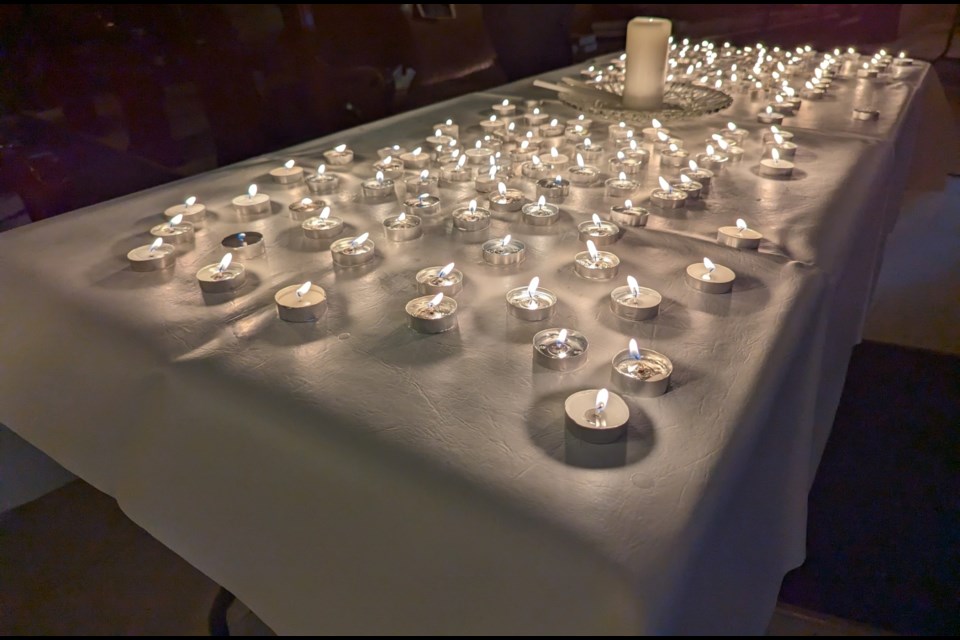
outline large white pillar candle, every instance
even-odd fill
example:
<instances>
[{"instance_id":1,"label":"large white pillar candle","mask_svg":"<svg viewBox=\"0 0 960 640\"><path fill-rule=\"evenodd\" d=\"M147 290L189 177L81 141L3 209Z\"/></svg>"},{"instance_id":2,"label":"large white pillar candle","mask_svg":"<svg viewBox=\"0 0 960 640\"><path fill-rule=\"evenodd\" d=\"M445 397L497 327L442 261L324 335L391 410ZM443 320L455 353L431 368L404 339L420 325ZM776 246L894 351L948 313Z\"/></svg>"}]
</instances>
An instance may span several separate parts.
<instances>
[{"instance_id":1,"label":"large white pillar candle","mask_svg":"<svg viewBox=\"0 0 960 640\"><path fill-rule=\"evenodd\" d=\"M649 17L635 17L628 23L626 42L626 61L623 97L623 105L630 109L656 109L661 106L663 93L669 42L672 24L668 19Z\"/></svg>"}]
</instances>

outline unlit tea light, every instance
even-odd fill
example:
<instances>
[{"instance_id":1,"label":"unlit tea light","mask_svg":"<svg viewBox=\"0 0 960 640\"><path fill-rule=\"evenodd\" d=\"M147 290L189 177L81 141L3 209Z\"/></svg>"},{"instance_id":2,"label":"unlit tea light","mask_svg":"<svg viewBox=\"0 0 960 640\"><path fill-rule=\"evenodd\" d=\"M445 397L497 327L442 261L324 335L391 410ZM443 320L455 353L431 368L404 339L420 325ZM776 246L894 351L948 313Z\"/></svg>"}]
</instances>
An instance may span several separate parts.
<instances>
[{"instance_id":1,"label":"unlit tea light","mask_svg":"<svg viewBox=\"0 0 960 640\"><path fill-rule=\"evenodd\" d=\"M244 231L235 234L231 234L222 239L221 244L225 249L229 250L232 254L241 259L252 259L264 256L266 247L262 233L251 231Z\"/></svg>"}]
</instances>

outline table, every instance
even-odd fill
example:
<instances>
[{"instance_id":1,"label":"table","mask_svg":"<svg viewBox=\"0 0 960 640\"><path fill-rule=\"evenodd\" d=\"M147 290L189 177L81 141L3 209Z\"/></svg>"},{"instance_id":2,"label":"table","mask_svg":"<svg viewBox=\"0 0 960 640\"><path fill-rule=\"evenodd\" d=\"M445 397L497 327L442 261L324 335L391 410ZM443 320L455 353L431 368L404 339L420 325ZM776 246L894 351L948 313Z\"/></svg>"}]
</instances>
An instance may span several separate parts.
<instances>
[{"instance_id":1,"label":"table","mask_svg":"<svg viewBox=\"0 0 960 640\"><path fill-rule=\"evenodd\" d=\"M744 163L726 169L705 202L674 215L654 212L646 229L630 229L611 249L623 260L617 286L630 273L665 296L656 320L624 324L605 305L613 285L584 281L572 273L577 223L610 206L600 189L572 192L557 226L543 230L499 217L488 237L512 233L527 243L528 259L514 270L484 266L477 241L452 231L447 214L474 195L472 188L442 189L445 222L429 225L421 241L385 242L380 221L398 211L397 203L369 205L356 197L380 146L416 143L434 123L453 115L462 125L477 122L501 98L551 97L526 81L448 101L0 235L0 412L0 421L94 486L112 495L135 522L235 594L278 633L758 633L764 630L785 572L803 562L807 494L832 418L909 165L916 122L924 116L920 95L937 84L927 65L919 64L892 81L879 123L852 124L843 105L859 82L837 81L835 105L806 104L796 122L798 180L770 181L753 174L761 137L745 96L738 96L729 113L668 126L693 143L732 119L751 131ZM632 338L671 357L676 371L669 393L651 400L625 396L633 414L629 436L613 445L589 445L564 432L562 403L572 391L609 385L610 358ZM310 168L340 141L358 152L330 205L353 232L371 231L379 255L370 269L336 270L325 247L306 240L285 209L307 193L269 183L267 172L289 157ZM131 273L123 258L168 207L193 193L213 211L213 221L170 273ZM457 331L430 337L406 328L403 305L416 294L415 271L453 260L465 274ZM252 279L235 299L203 298L193 276L198 267L220 259L220 238L245 229L265 233L267 257L246 263ZM548 325L577 328L590 339L589 361L582 369L561 375L532 365L530 339ZM309 279L327 289L330 310L316 326L279 322L272 299L278 288ZM561 298L552 321L525 323L507 315L502 296L536 275ZM712 297L684 284L684 267L706 255L738 273L733 294ZM239 222L228 203L252 181L274 197L274 214L258 222ZM716 245L716 227L743 216L768 237L757 253ZM656 158L642 175L646 194L657 177ZM548 111L570 117L573 111L548 101ZM514 185L533 196L533 184L518 178Z\"/></svg>"}]
</instances>

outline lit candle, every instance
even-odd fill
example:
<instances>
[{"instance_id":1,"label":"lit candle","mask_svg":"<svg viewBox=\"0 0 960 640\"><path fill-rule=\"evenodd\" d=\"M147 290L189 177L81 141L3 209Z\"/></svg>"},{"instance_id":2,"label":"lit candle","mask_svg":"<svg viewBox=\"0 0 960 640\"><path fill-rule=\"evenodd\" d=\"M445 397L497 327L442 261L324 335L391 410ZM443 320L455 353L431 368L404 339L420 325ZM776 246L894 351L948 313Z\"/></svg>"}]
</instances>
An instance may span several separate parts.
<instances>
[{"instance_id":1,"label":"lit candle","mask_svg":"<svg viewBox=\"0 0 960 640\"><path fill-rule=\"evenodd\" d=\"M628 406L620 396L605 389L589 389L574 393L566 398L564 405L566 428L577 438L593 444L609 444L621 439L626 432L630 415Z\"/></svg>"},{"instance_id":2,"label":"lit candle","mask_svg":"<svg viewBox=\"0 0 960 640\"><path fill-rule=\"evenodd\" d=\"M769 141L764 144L764 155L769 155L774 148L778 151L781 158L792 160L795 156L797 151L797 145L792 142L786 140L779 134L774 134L773 140Z\"/></svg>"},{"instance_id":3,"label":"lit candle","mask_svg":"<svg viewBox=\"0 0 960 640\"><path fill-rule=\"evenodd\" d=\"M150 234L155 237L175 245L187 244L194 242L195 238L194 228L192 224L183 221L184 214L177 214L166 222L155 226L150 229Z\"/></svg>"},{"instance_id":4,"label":"lit candle","mask_svg":"<svg viewBox=\"0 0 960 640\"><path fill-rule=\"evenodd\" d=\"M294 184L302 181L304 173L302 167L296 166L295 161L291 159L285 162L283 166L272 169L269 173L273 177L275 181L281 184Z\"/></svg>"},{"instance_id":5,"label":"lit candle","mask_svg":"<svg viewBox=\"0 0 960 640\"><path fill-rule=\"evenodd\" d=\"M322 194L328 194L336 192L339 187L339 177L333 174L326 173L326 164L320 164L315 174L306 179L307 185L313 193Z\"/></svg>"},{"instance_id":6,"label":"lit candle","mask_svg":"<svg viewBox=\"0 0 960 640\"><path fill-rule=\"evenodd\" d=\"M507 308L511 315L519 319L527 321L540 321L550 317L557 303L557 297L553 292L539 287L540 277L533 277L528 286L512 289L506 293Z\"/></svg>"},{"instance_id":7,"label":"lit candle","mask_svg":"<svg viewBox=\"0 0 960 640\"><path fill-rule=\"evenodd\" d=\"M544 226L554 224L559 218L559 207L553 204L546 203L546 197L541 195L536 203L527 203L522 208L522 219L525 223L537 226Z\"/></svg>"},{"instance_id":8,"label":"lit candle","mask_svg":"<svg viewBox=\"0 0 960 640\"><path fill-rule=\"evenodd\" d=\"M163 237L158 237L149 245L144 245L133 249L126 254L131 270L139 272L157 271L169 268L175 265L176 253L176 247L172 244L165 243Z\"/></svg>"},{"instance_id":9,"label":"lit candle","mask_svg":"<svg viewBox=\"0 0 960 640\"><path fill-rule=\"evenodd\" d=\"M605 181L605 196L614 198L620 200L631 197L639 187L639 182L628 178L624 172L620 172L617 178L611 178Z\"/></svg>"},{"instance_id":10,"label":"lit candle","mask_svg":"<svg viewBox=\"0 0 960 640\"><path fill-rule=\"evenodd\" d=\"M749 133L746 129L739 128L734 122L728 122L726 128L719 131L720 135L725 138L732 141L736 144L742 146L744 140L748 137Z\"/></svg>"},{"instance_id":11,"label":"lit candle","mask_svg":"<svg viewBox=\"0 0 960 640\"><path fill-rule=\"evenodd\" d=\"M578 226L578 236L580 241L583 242L590 240L597 246L603 246L616 243L620 236L621 232L620 228L612 222L601 220L598 214L593 213L591 221L582 222Z\"/></svg>"},{"instance_id":12,"label":"lit candle","mask_svg":"<svg viewBox=\"0 0 960 640\"><path fill-rule=\"evenodd\" d=\"M444 122L436 124L432 128L436 133L437 136L443 135L455 140L459 138L459 126L451 119L446 119Z\"/></svg>"},{"instance_id":13,"label":"lit candle","mask_svg":"<svg viewBox=\"0 0 960 640\"><path fill-rule=\"evenodd\" d=\"M763 237L759 232L749 228L746 222L742 219L737 219L736 226L723 226L718 229L717 241L721 244L735 248L746 249L757 249Z\"/></svg>"},{"instance_id":14,"label":"lit candle","mask_svg":"<svg viewBox=\"0 0 960 640\"><path fill-rule=\"evenodd\" d=\"M687 193L673 188L670 183L661 176L658 179L660 187L652 191L650 195L650 203L653 205L663 209L676 209L685 207L687 199Z\"/></svg>"},{"instance_id":15,"label":"lit candle","mask_svg":"<svg viewBox=\"0 0 960 640\"><path fill-rule=\"evenodd\" d=\"M660 109L664 89L668 44L673 24L667 19L648 17L636 17L629 21L627 26L626 61L624 74L623 103L626 108L638 110Z\"/></svg>"},{"instance_id":16,"label":"lit candle","mask_svg":"<svg viewBox=\"0 0 960 640\"><path fill-rule=\"evenodd\" d=\"M641 148L636 139L630 139L625 147L619 149L618 153L622 153L624 157L635 161L641 166L646 165L650 157L650 153L645 149Z\"/></svg>"},{"instance_id":17,"label":"lit candle","mask_svg":"<svg viewBox=\"0 0 960 640\"><path fill-rule=\"evenodd\" d=\"M536 196L545 198L547 202L558 204L563 202L566 196L569 195L570 181L563 179L559 174L553 178L543 178L537 181L536 186Z\"/></svg>"},{"instance_id":18,"label":"lit candle","mask_svg":"<svg viewBox=\"0 0 960 640\"><path fill-rule=\"evenodd\" d=\"M663 153L671 149L671 144L679 148L683 148L683 141L682 139L669 136L661 130L657 134L657 138L653 145L655 152Z\"/></svg>"},{"instance_id":19,"label":"lit candle","mask_svg":"<svg viewBox=\"0 0 960 640\"><path fill-rule=\"evenodd\" d=\"M685 175L693 181L701 184L704 191L708 189L714 174L710 170L700 168L696 161L690 159L687 169L682 169L680 173L682 177Z\"/></svg>"},{"instance_id":20,"label":"lit candle","mask_svg":"<svg viewBox=\"0 0 960 640\"><path fill-rule=\"evenodd\" d=\"M597 250L594 240L586 240L587 250L576 254L574 262L574 271L583 278L593 280L608 280L616 277L619 269L620 260L614 253Z\"/></svg>"},{"instance_id":21,"label":"lit candle","mask_svg":"<svg viewBox=\"0 0 960 640\"><path fill-rule=\"evenodd\" d=\"M240 288L246 281L246 271L244 265L232 262L232 254L228 252L222 258L219 263L204 266L197 272L196 276L200 289L205 293L228 293Z\"/></svg>"},{"instance_id":22,"label":"lit candle","mask_svg":"<svg viewBox=\"0 0 960 640\"><path fill-rule=\"evenodd\" d=\"M631 200L627 199L622 205L612 205L610 212L611 220L619 225L632 226L634 227L645 226L649 213L645 208L634 206Z\"/></svg>"},{"instance_id":23,"label":"lit candle","mask_svg":"<svg viewBox=\"0 0 960 640\"><path fill-rule=\"evenodd\" d=\"M677 168L685 166L689 160L689 152L676 146L677 145L670 143L668 150L661 152L661 165L666 167Z\"/></svg>"},{"instance_id":24,"label":"lit candle","mask_svg":"<svg viewBox=\"0 0 960 640\"><path fill-rule=\"evenodd\" d=\"M408 323L411 328L420 333L431 334L441 333L457 327L457 304L454 298L445 296L442 292L432 296L424 296L413 299L406 304L405 309L408 316Z\"/></svg>"},{"instance_id":25,"label":"lit candle","mask_svg":"<svg viewBox=\"0 0 960 640\"><path fill-rule=\"evenodd\" d=\"M702 184L693 180L686 175L681 175L679 180L671 181L670 185L673 189L686 193L688 201L698 199L700 198L702 190Z\"/></svg>"},{"instance_id":26,"label":"lit candle","mask_svg":"<svg viewBox=\"0 0 960 640\"><path fill-rule=\"evenodd\" d=\"M716 150L711 144L707 144L705 153L697 154L697 162L702 166L715 172L720 170L729 162L729 156Z\"/></svg>"},{"instance_id":27,"label":"lit candle","mask_svg":"<svg viewBox=\"0 0 960 640\"><path fill-rule=\"evenodd\" d=\"M438 127L434 131L432 136L428 136L424 139L428 145L432 147L449 147L452 143L455 147L458 141L452 136L443 133L442 129Z\"/></svg>"},{"instance_id":28,"label":"lit candle","mask_svg":"<svg viewBox=\"0 0 960 640\"><path fill-rule=\"evenodd\" d=\"M786 102L783 96L779 94L774 96L774 102L768 105L774 112L782 114L784 116L791 116L795 114L795 109L792 104Z\"/></svg>"},{"instance_id":29,"label":"lit candle","mask_svg":"<svg viewBox=\"0 0 960 640\"><path fill-rule=\"evenodd\" d=\"M263 234L253 231L244 231L231 234L222 239L221 244L223 247L241 259L253 259L265 255L266 246L264 240Z\"/></svg>"},{"instance_id":30,"label":"lit candle","mask_svg":"<svg viewBox=\"0 0 960 640\"><path fill-rule=\"evenodd\" d=\"M663 127L659 120L652 118L651 121L651 126L643 129L642 132L643 141L651 143L656 142L658 138L658 132L662 131L665 135L669 136L670 132L669 129Z\"/></svg>"},{"instance_id":31,"label":"lit candle","mask_svg":"<svg viewBox=\"0 0 960 640\"><path fill-rule=\"evenodd\" d=\"M414 197L406 198L403 203L402 208L404 212L411 216L433 216L441 214L441 205L440 198L426 193L422 193Z\"/></svg>"},{"instance_id":32,"label":"lit candle","mask_svg":"<svg viewBox=\"0 0 960 640\"><path fill-rule=\"evenodd\" d=\"M579 114L576 118L567 120L566 125L569 129L580 125L586 132L590 129L593 123L592 119L588 118L583 114Z\"/></svg>"},{"instance_id":33,"label":"lit candle","mask_svg":"<svg viewBox=\"0 0 960 640\"><path fill-rule=\"evenodd\" d=\"M631 274L627 279L628 285L616 287L610 294L610 303L611 309L615 315L626 320L637 321L649 319L658 315L662 297L658 292L652 289L640 286L635 278Z\"/></svg>"},{"instance_id":34,"label":"lit candle","mask_svg":"<svg viewBox=\"0 0 960 640\"><path fill-rule=\"evenodd\" d=\"M862 67L857 70L857 77L860 78L874 79L878 77L878 72L877 68L873 67L868 63L863 63Z\"/></svg>"},{"instance_id":35,"label":"lit candle","mask_svg":"<svg viewBox=\"0 0 960 640\"><path fill-rule=\"evenodd\" d=\"M366 180L361 183L361 191L365 199L371 201L383 201L389 199L391 195L396 196L394 180L386 178L382 171L377 171L374 178Z\"/></svg>"},{"instance_id":36,"label":"lit candle","mask_svg":"<svg viewBox=\"0 0 960 640\"><path fill-rule=\"evenodd\" d=\"M428 169L423 169L418 175L408 177L404 179L405 191L407 196L413 196L425 193L439 197L439 178L435 176L431 176Z\"/></svg>"},{"instance_id":37,"label":"lit candle","mask_svg":"<svg viewBox=\"0 0 960 640\"><path fill-rule=\"evenodd\" d=\"M776 140L774 136L778 135L786 141L792 141L794 138L794 133L779 129L776 125L770 127L769 131L764 131L762 138L762 143L767 143Z\"/></svg>"},{"instance_id":38,"label":"lit candle","mask_svg":"<svg viewBox=\"0 0 960 640\"><path fill-rule=\"evenodd\" d=\"M759 168L759 175L772 178L784 178L789 177L793 174L794 163L781 159L778 149L774 148L770 150L770 158L761 158Z\"/></svg>"},{"instance_id":39,"label":"lit candle","mask_svg":"<svg viewBox=\"0 0 960 640\"><path fill-rule=\"evenodd\" d=\"M566 143L575 145L583 142L589 135L589 131L579 124L577 124L571 127L568 126L564 131L564 138Z\"/></svg>"},{"instance_id":40,"label":"lit candle","mask_svg":"<svg viewBox=\"0 0 960 640\"><path fill-rule=\"evenodd\" d=\"M407 148L397 144L390 146L381 148L377 150L377 155L380 160L389 156L396 157L401 157L407 152Z\"/></svg>"},{"instance_id":41,"label":"lit candle","mask_svg":"<svg viewBox=\"0 0 960 640\"><path fill-rule=\"evenodd\" d=\"M205 205L198 203L196 197L190 196L183 203L167 208L164 212L164 216L169 220L179 215L183 215L182 220L191 224L196 228L201 228L205 222L206 214L206 209Z\"/></svg>"},{"instance_id":42,"label":"lit candle","mask_svg":"<svg viewBox=\"0 0 960 640\"><path fill-rule=\"evenodd\" d=\"M588 342L585 336L577 331L559 328L550 328L538 332L533 339L533 352L534 362L548 369L559 371L571 371L585 363L588 349Z\"/></svg>"},{"instance_id":43,"label":"lit candle","mask_svg":"<svg viewBox=\"0 0 960 640\"><path fill-rule=\"evenodd\" d=\"M821 100L825 94L824 89L819 87L818 84L811 81L805 81L804 87L801 91L801 97L806 100L813 100L811 101Z\"/></svg>"},{"instance_id":44,"label":"lit candle","mask_svg":"<svg viewBox=\"0 0 960 640\"><path fill-rule=\"evenodd\" d=\"M473 165L479 165L481 166L488 165L494 154L494 150L493 149L482 146L482 141L477 140L474 147L466 149L464 153L467 158L467 162Z\"/></svg>"},{"instance_id":45,"label":"lit candle","mask_svg":"<svg viewBox=\"0 0 960 640\"><path fill-rule=\"evenodd\" d=\"M315 322L323 316L327 307L327 297L324 289L308 281L300 285L290 285L279 290L275 295L275 301L280 319L289 322Z\"/></svg>"},{"instance_id":46,"label":"lit candle","mask_svg":"<svg viewBox=\"0 0 960 640\"><path fill-rule=\"evenodd\" d=\"M545 169L549 175L555 175L567 167L569 163L569 158L567 155L559 153L556 147L551 147L549 152L548 161L545 165Z\"/></svg>"},{"instance_id":47,"label":"lit candle","mask_svg":"<svg viewBox=\"0 0 960 640\"><path fill-rule=\"evenodd\" d=\"M901 51L896 58L893 59L893 65L901 67L906 66L910 66L913 64L913 60L907 56L905 51Z\"/></svg>"},{"instance_id":48,"label":"lit candle","mask_svg":"<svg viewBox=\"0 0 960 640\"><path fill-rule=\"evenodd\" d=\"M330 216L330 206L324 206L319 215L304 220L301 227L305 237L312 239L325 239L338 236L343 230L343 221L341 218Z\"/></svg>"},{"instance_id":49,"label":"lit candle","mask_svg":"<svg viewBox=\"0 0 960 640\"><path fill-rule=\"evenodd\" d=\"M428 267L419 271L415 276L418 286L418 293L433 295L441 293L447 296L455 296L462 291L463 279L463 273L455 268L455 263L451 262L444 266Z\"/></svg>"},{"instance_id":50,"label":"lit candle","mask_svg":"<svg viewBox=\"0 0 960 640\"><path fill-rule=\"evenodd\" d=\"M354 152L348 148L346 144L339 144L332 149L324 152L324 156L328 165L343 166L351 163L354 158Z\"/></svg>"},{"instance_id":51,"label":"lit candle","mask_svg":"<svg viewBox=\"0 0 960 640\"><path fill-rule=\"evenodd\" d=\"M232 203L240 217L249 217L262 215L270 213L272 209L270 196L266 194L258 192L258 188L256 184L251 184L248 188L247 194L238 196L232 199Z\"/></svg>"},{"instance_id":52,"label":"lit candle","mask_svg":"<svg viewBox=\"0 0 960 640\"><path fill-rule=\"evenodd\" d=\"M613 379L618 388L626 392L643 397L655 397L661 395L667 391L673 368L672 362L664 355L649 349L639 349L636 340L631 338L628 344L628 349L620 352L612 359Z\"/></svg>"},{"instance_id":53,"label":"lit candle","mask_svg":"<svg viewBox=\"0 0 960 640\"><path fill-rule=\"evenodd\" d=\"M369 238L369 233L366 232L356 237L349 237L340 239L333 242L330 247L332 258L335 265L342 267L348 267L359 266L372 261L375 256L375 245Z\"/></svg>"},{"instance_id":54,"label":"lit candle","mask_svg":"<svg viewBox=\"0 0 960 640\"><path fill-rule=\"evenodd\" d=\"M313 216L315 212L326 206L326 204L323 200L316 201L309 197L305 197L300 200L290 204L288 208L291 219L302 222L308 218Z\"/></svg>"},{"instance_id":55,"label":"lit candle","mask_svg":"<svg viewBox=\"0 0 960 640\"><path fill-rule=\"evenodd\" d=\"M705 257L702 263L695 263L688 266L686 270L686 282L693 288L706 293L721 294L730 292L736 276L732 270L722 265L713 263L710 259Z\"/></svg>"},{"instance_id":56,"label":"lit candle","mask_svg":"<svg viewBox=\"0 0 960 640\"><path fill-rule=\"evenodd\" d=\"M492 109L501 117L506 117L515 115L516 111L516 105L512 103L506 98L499 103L492 105Z\"/></svg>"},{"instance_id":57,"label":"lit candle","mask_svg":"<svg viewBox=\"0 0 960 640\"><path fill-rule=\"evenodd\" d=\"M634 137L636 133L634 128L628 125L623 121L608 126L608 138L615 143L623 143L630 138Z\"/></svg>"},{"instance_id":58,"label":"lit candle","mask_svg":"<svg viewBox=\"0 0 960 640\"><path fill-rule=\"evenodd\" d=\"M765 124L777 125L781 125L784 119L784 114L780 112L774 111L773 107L768 105L765 110L760 112L757 116L758 122Z\"/></svg>"},{"instance_id":59,"label":"lit candle","mask_svg":"<svg viewBox=\"0 0 960 640\"><path fill-rule=\"evenodd\" d=\"M482 256L484 261L489 264L497 266L515 265L523 261L525 257L525 244L517 240L513 239L510 234L501 239L491 239L484 243L481 247Z\"/></svg>"},{"instance_id":60,"label":"lit candle","mask_svg":"<svg viewBox=\"0 0 960 640\"><path fill-rule=\"evenodd\" d=\"M480 123L481 128L485 133L492 134L504 132L505 126L505 121L498 119L497 115L492 115L486 120L482 120Z\"/></svg>"},{"instance_id":61,"label":"lit candle","mask_svg":"<svg viewBox=\"0 0 960 640\"><path fill-rule=\"evenodd\" d=\"M539 125L538 130L539 135L544 138L553 138L558 137L564 134L565 127L556 118L552 118L549 122Z\"/></svg>"},{"instance_id":62,"label":"lit candle","mask_svg":"<svg viewBox=\"0 0 960 640\"><path fill-rule=\"evenodd\" d=\"M418 146L411 151L400 154L399 157L405 169L415 170L416 169L426 169L429 165L432 159L430 154L423 152L422 147Z\"/></svg>"},{"instance_id":63,"label":"lit candle","mask_svg":"<svg viewBox=\"0 0 960 640\"><path fill-rule=\"evenodd\" d=\"M473 179L472 169L466 167L466 156L460 155L455 162L444 164L441 170L441 178L444 183L456 185L466 183Z\"/></svg>"},{"instance_id":64,"label":"lit candle","mask_svg":"<svg viewBox=\"0 0 960 640\"><path fill-rule=\"evenodd\" d=\"M583 142L575 146L575 152L579 155L581 155L586 163L591 164L595 163L601 159L603 152L602 147L593 145L591 138L585 138Z\"/></svg>"},{"instance_id":65,"label":"lit candle","mask_svg":"<svg viewBox=\"0 0 960 640\"><path fill-rule=\"evenodd\" d=\"M491 214L488 209L477 207L477 200L470 200L468 207L458 207L453 211L452 216L454 225L458 230L470 232L483 230L490 226Z\"/></svg>"},{"instance_id":66,"label":"lit candle","mask_svg":"<svg viewBox=\"0 0 960 640\"><path fill-rule=\"evenodd\" d=\"M401 242L413 240L421 237L422 233L421 219L415 215L409 215L405 212L401 212L399 215L386 218L383 222L383 225L387 239L396 242Z\"/></svg>"},{"instance_id":67,"label":"lit candle","mask_svg":"<svg viewBox=\"0 0 960 640\"><path fill-rule=\"evenodd\" d=\"M525 116L526 124L532 127L536 127L548 120L550 116L542 111L539 107L533 107Z\"/></svg>"},{"instance_id":68,"label":"lit candle","mask_svg":"<svg viewBox=\"0 0 960 640\"><path fill-rule=\"evenodd\" d=\"M542 162L538 155L532 155L531 160L521 163L521 173L523 177L534 180L538 180L546 176L548 172L547 168Z\"/></svg>"},{"instance_id":69,"label":"lit candle","mask_svg":"<svg viewBox=\"0 0 960 640\"><path fill-rule=\"evenodd\" d=\"M717 145L719 148L719 153L728 157L730 162L738 162L742 160L744 154L744 150L741 146L734 144L729 139L721 138L717 141Z\"/></svg>"},{"instance_id":70,"label":"lit candle","mask_svg":"<svg viewBox=\"0 0 960 640\"><path fill-rule=\"evenodd\" d=\"M403 175L404 165L401 160L392 156L387 156L372 165L376 173L382 173L385 179L395 180Z\"/></svg>"},{"instance_id":71,"label":"lit candle","mask_svg":"<svg viewBox=\"0 0 960 640\"><path fill-rule=\"evenodd\" d=\"M498 185L496 194L490 197L490 210L498 212L516 212L520 211L524 202L524 196L519 190L513 189L508 189L502 181Z\"/></svg>"},{"instance_id":72,"label":"lit candle","mask_svg":"<svg viewBox=\"0 0 960 640\"><path fill-rule=\"evenodd\" d=\"M511 163L516 164L521 164L531 160L535 153L535 149L531 147L529 141L524 140L520 142L517 148L510 152Z\"/></svg>"}]
</instances>

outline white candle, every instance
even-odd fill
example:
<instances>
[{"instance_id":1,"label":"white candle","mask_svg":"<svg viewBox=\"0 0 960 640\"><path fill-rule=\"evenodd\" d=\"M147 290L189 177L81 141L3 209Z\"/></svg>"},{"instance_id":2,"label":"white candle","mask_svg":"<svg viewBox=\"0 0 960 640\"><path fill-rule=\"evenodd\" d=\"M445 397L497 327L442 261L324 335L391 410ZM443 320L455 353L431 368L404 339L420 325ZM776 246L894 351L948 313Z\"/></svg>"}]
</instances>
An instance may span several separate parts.
<instances>
[{"instance_id":1,"label":"white candle","mask_svg":"<svg viewBox=\"0 0 960 640\"><path fill-rule=\"evenodd\" d=\"M668 45L672 24L669 20L649 17L635 17L627 25L626 52L627 56L624 80L623 104L630 109L655 109L661 106L666 68Z\"/></svg>"}]
</instances>

